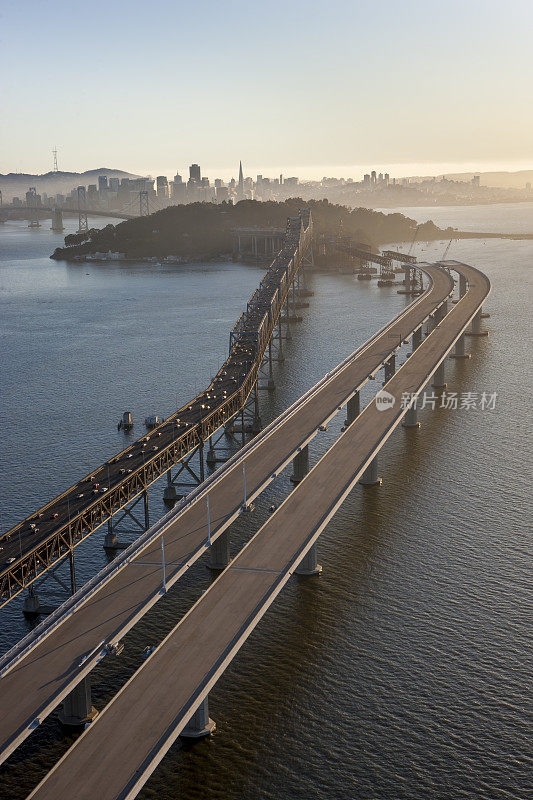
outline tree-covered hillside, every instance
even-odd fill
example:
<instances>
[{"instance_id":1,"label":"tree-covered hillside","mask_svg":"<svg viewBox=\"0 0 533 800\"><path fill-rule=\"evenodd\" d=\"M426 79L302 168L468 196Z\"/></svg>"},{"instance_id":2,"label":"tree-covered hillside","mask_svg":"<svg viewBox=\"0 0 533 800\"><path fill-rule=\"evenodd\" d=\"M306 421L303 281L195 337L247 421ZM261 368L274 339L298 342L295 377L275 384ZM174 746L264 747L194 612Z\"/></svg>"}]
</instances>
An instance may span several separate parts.
<instances>
[{"instance_id":1,"label":"tree-covered hillside","mask_svg":"<svg viewBox=\"0 0 533 800\"><path fill-rule=\"evenodd\" d=\"M76 254L113 251L123 253L129 257L136 257L176 255L185 258L209 258L231 253L233 246L233 230L237 227L284 227L288 216L295 216L303 206L311 208L315 233L332 235L338 233L375 246L386 242L411 240L417 226L417 222L398 213L386 214L363 208L353 209L331 204L326 200L305 202L298 198L280 202L241 201L235 205L202 203L172 206L149 216L126 221L84 234L68 235L65 240L66 247L56 250L54 258L69 258ZM418 235L419 239L443 238L443 232L429 221L421 226Z\"/></svg>"}]
</instances>

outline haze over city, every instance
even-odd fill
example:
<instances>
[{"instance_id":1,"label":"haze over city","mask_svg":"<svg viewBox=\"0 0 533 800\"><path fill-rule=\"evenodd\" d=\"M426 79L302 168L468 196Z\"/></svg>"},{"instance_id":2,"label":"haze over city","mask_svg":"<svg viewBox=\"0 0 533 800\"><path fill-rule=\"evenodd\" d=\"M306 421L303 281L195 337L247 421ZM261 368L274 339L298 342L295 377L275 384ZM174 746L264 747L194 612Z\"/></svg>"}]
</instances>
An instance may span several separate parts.
<instances>
[{"instance_id":1,"label":"haze over city","mask_svg":"<svg viewBox=\"0 0 533 800\"><path fill-rule=\"evenodd\" d=\"M378 4L353 0L273 2L158 2L156 10L139 0L111 3L95 0L81 22L66 0L20 3L9 0L2 5L0 62L3 78L3 126L0 135L0 171L46 172L51 168L50 150L58 145L61 169L77 171L105 166L142 174L173 174L178 167L199 159L207 173L229 178L241 158L251 174L293 174L315 179L329 174L359 179L375 165L396 176L529 168L533 160L530 41L533 7L529 0L482 0L435 2L385 0ZM6 79L13 69L17 81Z\"/></svg>"}]
</instances>

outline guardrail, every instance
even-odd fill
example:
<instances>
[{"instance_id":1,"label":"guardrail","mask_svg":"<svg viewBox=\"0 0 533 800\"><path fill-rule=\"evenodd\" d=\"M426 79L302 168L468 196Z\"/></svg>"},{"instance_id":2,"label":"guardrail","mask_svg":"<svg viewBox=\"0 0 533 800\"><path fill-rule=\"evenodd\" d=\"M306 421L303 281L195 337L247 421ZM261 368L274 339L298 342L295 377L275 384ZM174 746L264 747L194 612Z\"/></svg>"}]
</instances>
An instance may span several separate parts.
<instances>
[{"instance_id":1,"label":"guardrail","mask_svg":"<svg viewBox=\"0 0 533 800\"><path fill-rule=\"evenodd\" d=\"M171 524L195 502L202 498L218 484L234 466L245 460L249 454L258 448L308 402L321 391L379 338L399 322L417 306L422 302L433 285L432 275L424 270L429 280L427 290L384 326L322 378L252 440L230 458L227 462L182 500L153 526L122 552L112 562L91 578L88 582L0 658L0 678L8 672L40 642L68 619L100 589L107 583L123 568L137 557L165 531L167 526ZM427 314L406 337L389 349L393 353L406 339L428 319L431 314L445 302L447 298L437 304L431 313ZM294 455L290 452L288 459Z\"/></svg>"},{"instance_id":2,"label":"guardrail","mask_svg":"<svg viewBox=\"0 0 533 800\"><path fill-rule=\"evenodd\" d=\"M312 223L309 212L303 210L295 223L289 219L284 248L275 258L260 286L269 289L276 284L278 303L258 321L256 313L241 315L230 335L230 351L227 359L208 388L158 427L159 432L169 428L175 437L168 445L160 447L156 455L148 458L128 476L109 487L109 491L88 504L47 536L14 560L0 575L0 605L4 605L127 504L136 498L173 466L206 440L242 408L254 386L262 359L293 279L301 265L301 254L305 252L311 241ZM236 370L236 364L242 366L236 371L240 378L231 379L240 385L221 400L211 412L206 396L216 394L218 382L223 382L227 373ZM33 519L91 480L91 473L0 537L8 538ZM198 406L199 420L189 422L183 421L194 406ZM108 465L132 450L137 442L109 461ZM176 437L176 423L188 429ZM257 289L252 296L257 301L260 293Z\"/></svg>"}]
</instances>

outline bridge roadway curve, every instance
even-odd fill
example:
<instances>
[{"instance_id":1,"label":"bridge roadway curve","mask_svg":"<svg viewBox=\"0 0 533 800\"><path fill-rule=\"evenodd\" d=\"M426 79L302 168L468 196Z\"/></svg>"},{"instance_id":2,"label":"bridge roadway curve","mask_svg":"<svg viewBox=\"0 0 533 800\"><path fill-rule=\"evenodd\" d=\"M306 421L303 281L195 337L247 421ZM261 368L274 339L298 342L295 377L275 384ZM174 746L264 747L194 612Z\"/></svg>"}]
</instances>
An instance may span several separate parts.
<instances>
[{"instance_id":1,"label":"bridge roadway curve","mask_svg":"<svg viewBox=\"0 0 533 800\"><path fill-rule=\"evenodd\" d=\"M244 462L249 500L260 493L289 462L298 449L312 439L321 425L337 411L383 363L403 340L407 339L453 291L453 282L449 274L436 266L421 265L431 279L430 289L321 382L286 414L266 429L153 528L143 536L65 604L58 620L46 620L0 661L0 764L93 668L104 650L104 643L118 641L161 596L161 537L164 533L167 587L171 586L207 548L206 497L209 493L212 542L216 539L242 511Z\"/></svg>"},{"instance_id":2,"label":"bridge roadway curve","mask_svg":"<svg viewBox=\"0 0 533 800\"><path fill-rule=\"evenodd\" d=\"M403 393L418 394L464 330L490 291L490 283L484 275L473 268L460 265L470 284L467 292L385 386L396 399L394 407L379 411L374 400L369 404L256 534L64 756L30 796L34 800L54 800L59 797L74 797L78 800L115 800L135 797L184 727L194 711L206 696L353 487L363 472L406 413L400 402Z\"/></svg>"}]
</instances>

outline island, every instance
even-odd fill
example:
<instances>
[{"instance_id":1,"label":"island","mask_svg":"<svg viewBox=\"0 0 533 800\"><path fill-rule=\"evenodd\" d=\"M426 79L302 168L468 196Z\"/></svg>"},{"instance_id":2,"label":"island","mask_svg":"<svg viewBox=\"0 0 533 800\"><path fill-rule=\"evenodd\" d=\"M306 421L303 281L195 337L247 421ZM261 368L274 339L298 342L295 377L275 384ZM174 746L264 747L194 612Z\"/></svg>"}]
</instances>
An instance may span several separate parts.
<instances>
[{"instance_id":1,"label":"island","mask_svg":"<svg viewBox=\"0 0 533 800\"><path fill-rule=\"evenodd\" d=\"M236 203L196 203L168 207L155 213L104 227L65 236L65 247L56 248L51 258L66 260L94 260L101 256L109 260L168 260L176 262L207 261L233 257L235 247L235 230L240 228L281 230L285 228L287 218L298 214L298 210L304 206L311 209L315 236L346 236L373 249L383 243L412 241L416 233L418 240L433 240L453 237L457 233L452 229L442 230L430 221L420 225L416 221L398 213L387 214L364 208L352 209L323 200L304 201L300 198L294 198L283 202L246 200Z\"/></svg>"}]
</instances>

